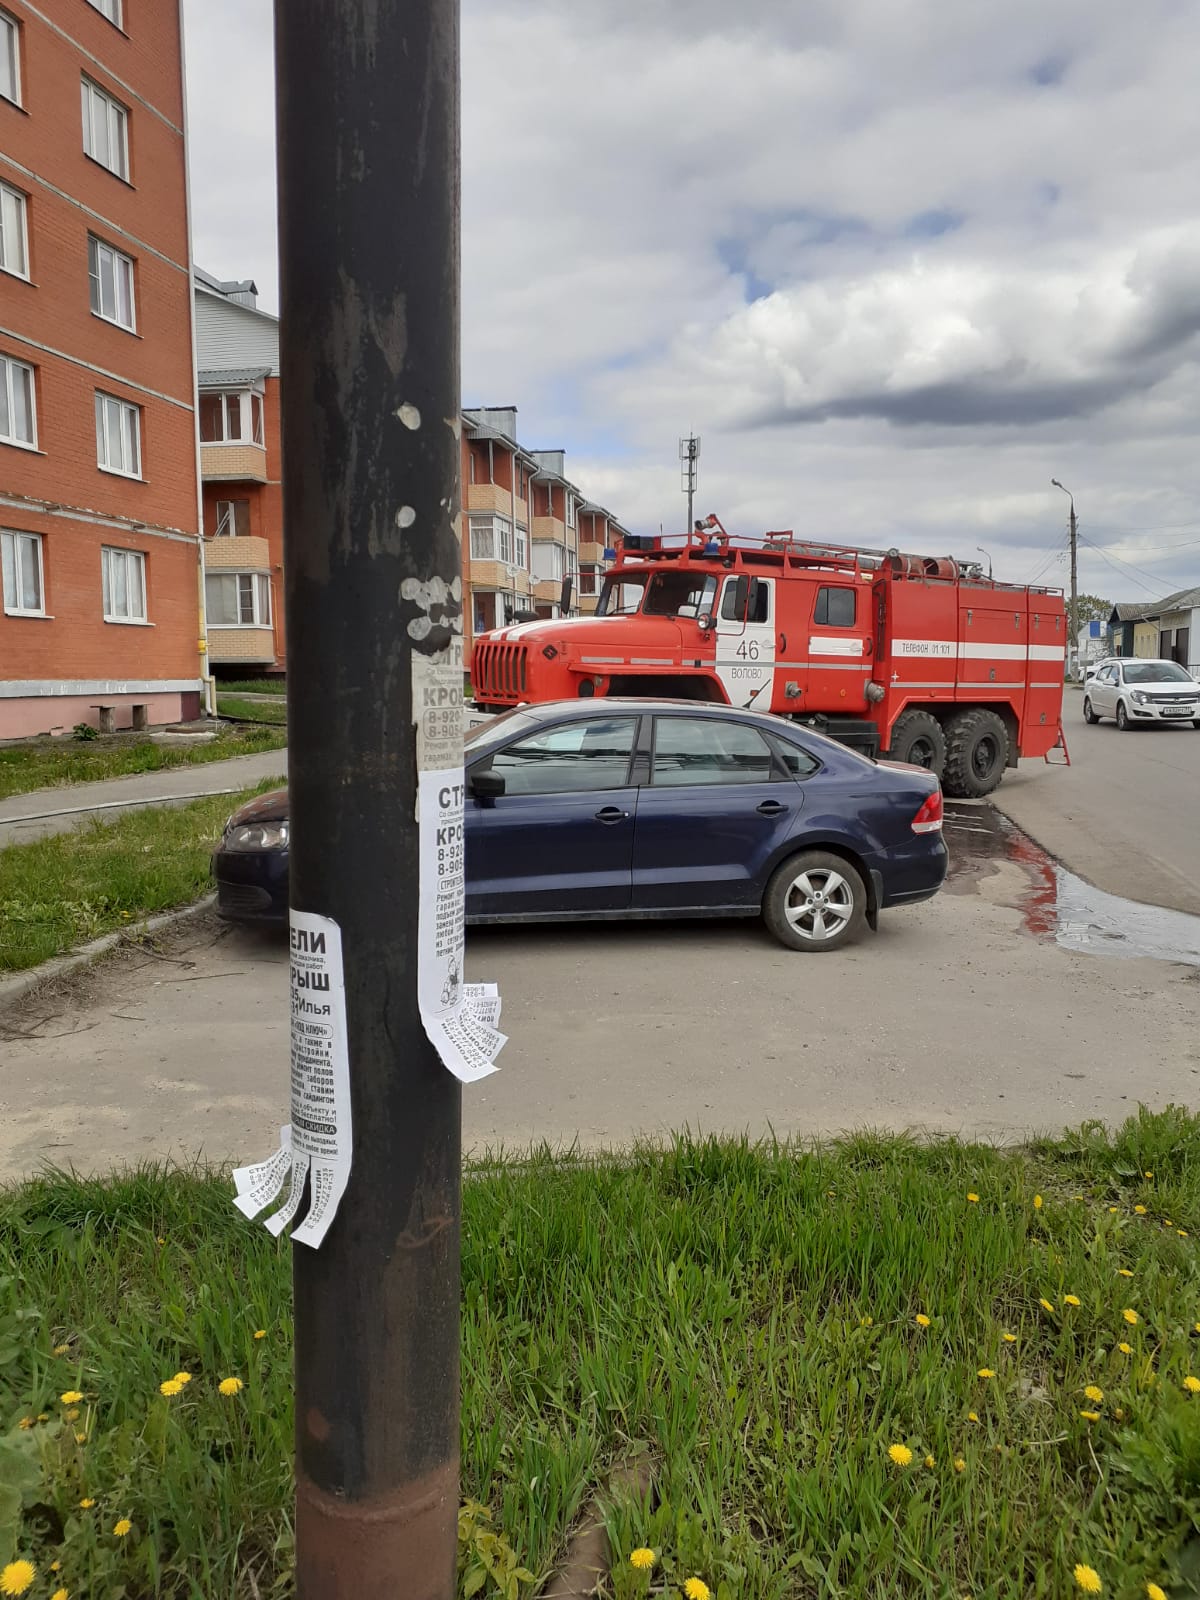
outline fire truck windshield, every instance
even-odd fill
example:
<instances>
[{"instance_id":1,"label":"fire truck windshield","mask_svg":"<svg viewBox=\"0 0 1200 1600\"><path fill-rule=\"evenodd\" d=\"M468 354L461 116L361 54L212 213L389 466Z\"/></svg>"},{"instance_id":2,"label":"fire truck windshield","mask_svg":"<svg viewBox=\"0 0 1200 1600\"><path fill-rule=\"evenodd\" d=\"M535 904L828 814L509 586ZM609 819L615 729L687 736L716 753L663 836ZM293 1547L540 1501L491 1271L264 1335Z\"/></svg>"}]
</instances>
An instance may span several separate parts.
<instances>
[{"instance_id":1,"label":"fire truck windshield","mask_svg":"<svg viewBox=\"0 0 1200 1600\"><path fill-rule=\"evenodd\" d=\"M681 569L642 574L623 573L606 578L597 611L601 615L631 614L639 612L646 615L696 617L711 611L716 594L716 579L713 575Z\"/></svg>"}]
</instances>

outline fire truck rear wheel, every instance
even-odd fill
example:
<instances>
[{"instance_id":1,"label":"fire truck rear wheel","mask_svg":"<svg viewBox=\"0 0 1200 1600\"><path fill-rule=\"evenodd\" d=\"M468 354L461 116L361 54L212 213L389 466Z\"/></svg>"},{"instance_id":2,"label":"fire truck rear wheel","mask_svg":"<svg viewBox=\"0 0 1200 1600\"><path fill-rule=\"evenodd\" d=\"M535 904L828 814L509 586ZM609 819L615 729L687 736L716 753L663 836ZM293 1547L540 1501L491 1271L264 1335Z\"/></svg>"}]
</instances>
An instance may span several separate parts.
<instances>
[{"instance_id":1,"label":"fire truck rear wheel","mask_svg":"<svg viewBox=\"0 0 1200 1600\"><path fill-rule=\"evenodd\" d=\"M1008 761L1008 735L1004 723L996 713L978 707L959 714L948 723L946 729L947 753L943 785L946 795L961 798L981 798L997 788Z\"/></svg>"},{"instance_id":2,"label":"fire truck rear wheel","mask_svg":"<svg viewBox=\"0 0 1200 1600\"><path fill-rule=\"evenodd\" d=\"M827 953L838 949L860 936L866 921L868 907L866 886L857 870L842 856L815 850L800 853L781 864L769 881L763 900L763 918L770 932L788 948L814 953Z\"/></svg>"},{"instance_id":3,"label":"fire truck rear wheel","mask_svg":"<svg viewBox=\"0 0 1200 1600\"><path fill-rule=\"evenodd\" d=\"M940 777L944 769L946 753L946 738L941 725L931 713L909 709L898 718L892 730L888 759L918 765L934 772Z\"/></svg>"}]
</instances>

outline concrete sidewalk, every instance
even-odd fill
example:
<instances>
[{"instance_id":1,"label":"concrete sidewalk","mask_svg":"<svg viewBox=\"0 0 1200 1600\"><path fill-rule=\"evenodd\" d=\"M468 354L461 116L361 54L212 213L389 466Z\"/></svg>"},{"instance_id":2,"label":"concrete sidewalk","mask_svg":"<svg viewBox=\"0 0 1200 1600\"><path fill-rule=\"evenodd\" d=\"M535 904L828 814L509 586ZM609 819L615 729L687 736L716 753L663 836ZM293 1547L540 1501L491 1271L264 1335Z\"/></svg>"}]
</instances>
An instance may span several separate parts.
<instances>
[{"instance_id":1,"label":"concrete sidewalk","mask_svg":"<svg viewBox=\"0 0 1200 1600\"><path fill-rule=\"evenodd\" d=\"M187 800L224 792L237 792L272 777L287 778L287 749L283 748L206 764L184 766L84 784L48 788L0 800L0 848L65 831L94 816L102 818L150 804L184 804Z\"/></svg>"}]
</instances>

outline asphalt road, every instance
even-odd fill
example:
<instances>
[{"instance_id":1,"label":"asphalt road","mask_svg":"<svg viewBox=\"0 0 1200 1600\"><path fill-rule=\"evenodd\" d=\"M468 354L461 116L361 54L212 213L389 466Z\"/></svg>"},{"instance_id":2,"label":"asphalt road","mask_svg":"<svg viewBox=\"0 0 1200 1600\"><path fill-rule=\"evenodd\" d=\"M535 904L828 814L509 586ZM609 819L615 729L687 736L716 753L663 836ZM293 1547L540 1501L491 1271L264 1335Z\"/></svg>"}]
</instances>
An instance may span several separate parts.
<instances>
[{"instance_id":1,"label":"asphalt road","mask_svg":"<svg viewBox=\"0 0 1200 1600\"><path fill-rule=\"evenodd\" d=\"M1089 727L1082 719L1082 692L1068 688L1064 708L1064 724L1072 766L1050 769L1040 762L1025 762L1019 771L1007 774L993 798L997 806L1054 857L1103 890L1135 900L1200 915L1200 732L1190 727L1157 726L1120 733L1110 721Z\"/></svg>"}]
</instances>

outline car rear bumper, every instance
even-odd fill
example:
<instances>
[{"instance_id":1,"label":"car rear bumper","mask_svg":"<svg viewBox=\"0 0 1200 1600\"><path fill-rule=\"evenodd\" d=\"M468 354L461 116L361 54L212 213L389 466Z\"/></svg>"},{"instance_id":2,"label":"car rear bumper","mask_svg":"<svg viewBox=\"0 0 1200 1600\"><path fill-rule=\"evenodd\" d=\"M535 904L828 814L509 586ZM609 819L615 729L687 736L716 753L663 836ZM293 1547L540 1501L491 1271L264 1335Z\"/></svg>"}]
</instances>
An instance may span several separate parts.
<instances>
[{"instance_id":1,"label":"car rear bumper","mask_svg":"<svg viewBox=\"0 0 1200 1600\"><path fill-rule=\"evenodd\" d=\"M267 851L255 853L233 853L217 850L212 859L212 869L217 888L219 915L231 921L280 924L286 922L288 915L288 855L286 851Z\"/></svg>"},{"instance_id":2,"label":"car rear bumper","mask_svg":"<svg viewBox=\"0 0 1200 1600\"><path fill-rule=\"evenodd\" d=\"M893 849L877 864L882 878L882 891L879 898L880 910L931 899L941 888L947 875L949 860L947 848L941 833L914 836L911 842Z\"/></svg>"}]
</instances>

